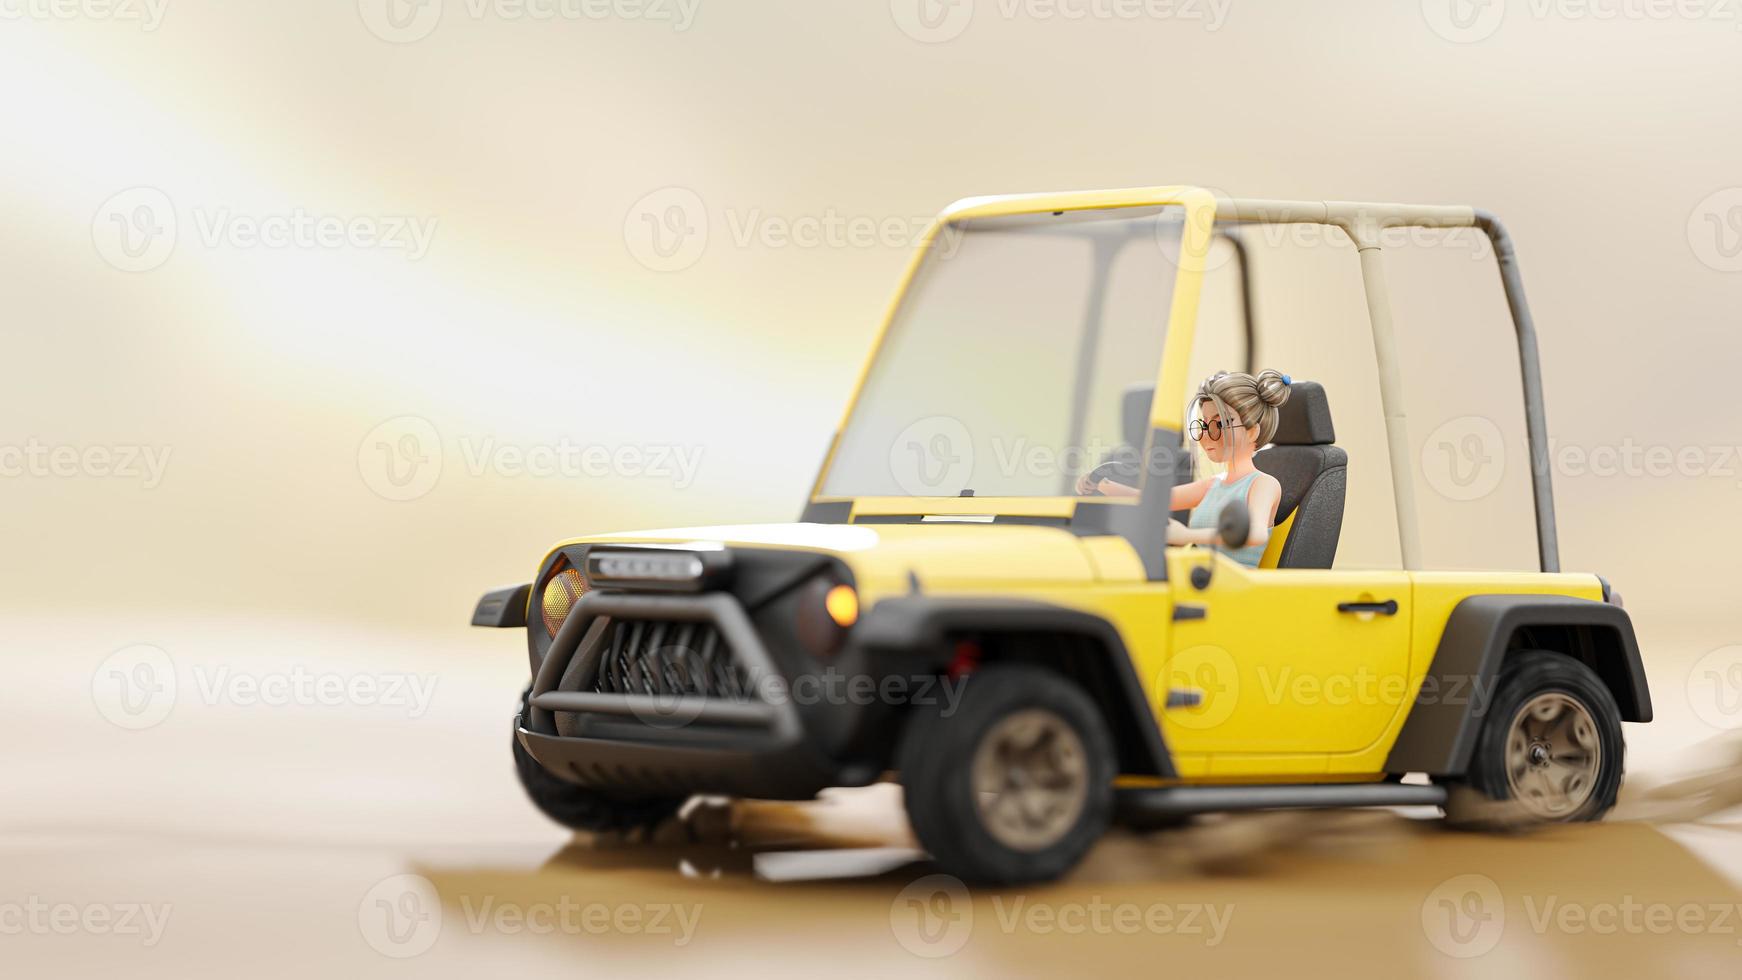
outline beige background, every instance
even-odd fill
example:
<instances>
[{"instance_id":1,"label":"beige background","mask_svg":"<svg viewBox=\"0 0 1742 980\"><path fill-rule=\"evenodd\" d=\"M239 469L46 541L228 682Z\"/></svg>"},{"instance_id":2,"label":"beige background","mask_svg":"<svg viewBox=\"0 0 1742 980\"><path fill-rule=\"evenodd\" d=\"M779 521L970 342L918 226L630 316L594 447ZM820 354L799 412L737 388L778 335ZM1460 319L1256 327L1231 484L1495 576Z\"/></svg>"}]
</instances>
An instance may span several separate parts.
<instances>
[{"instance_id":1,"label":"beige background","mask_svg":"<svg viewBox=\"0 0 1742 980\"><path fill-rule=\"evenodd\" d=\"M404 866L399 847L460 848L470 863L536 866L562 839L516 797L501 741L523 663L518 638L463 629L483 588L524 579L554 539L595 530L794 518L920 223L954 199L975 194L1181 182L1247 196L1471 203L1500 213L1515 234L1541 335L1551 434L1562 447L1689 454L1677 472L1556 472L1563 564L1615 580L1641 625L1662 724L1632 731L1635 771L1681 765L1681 745L1738 719L1714 682L1741 637L1733 614L1742 462L1734 452L1742 290L1742 32L1734 17L1665 16L1644 4L1470 6L1466 31L1444 1L1188 4L1167 17L1044 17L1049 5L957 0L929 32L914 0L701 2L686 28L640 16L533 18L450 0L427 37L386 27L381 0L267 4L169 0L155 29L86 6L5 5L0 23L0 256L7 381L0 389L0 447L132 447L170 454L159 484L90 462L71 475L15 466L0 480L6 784L31 804L0 819L24 889L97 895L271 863L273 942L298 943L294 910L318 906L341 927L367 883ZM1516 379L1497 280L1475 241L1404 244L1393 263L1430 557L1456 566L1526 567L1532 557ZM1327 381L1356 470L1343 551L1348 564L1396 563L1365 319L1347 243L1288 239L1258 246L1264 365ZM189 670L277 673L299 665L325 671L428 674L442 685L421 726L386 711L198 703ZM91 707L106 656L137 643L164 649L183 676L175 713L150 731L122 732ZM641 470L537 476L472 461L482 447L700 454L691 480ZM248 247L237 224L302 214L366 228L435 224L426 254L345 244ZM201 930L251 875L179 897L183 946L144 965L175 973L229 948ZM133 259L115 246L142 203L176 222L173 253ZM1493 489L1470 502L1430 475L1471 438ZM310 883L262 841L315 841L348 872ZM68 873L93 854L163 854L162 863L92 879ZM1227 281L1212 283L1204 330L1227 326ZM649 230L669 218L691 233L664 257ZM832 222L875 235L788 241ZM79 963L93 969L127 953L91 943Z\"/></svg>"}]
</instances>

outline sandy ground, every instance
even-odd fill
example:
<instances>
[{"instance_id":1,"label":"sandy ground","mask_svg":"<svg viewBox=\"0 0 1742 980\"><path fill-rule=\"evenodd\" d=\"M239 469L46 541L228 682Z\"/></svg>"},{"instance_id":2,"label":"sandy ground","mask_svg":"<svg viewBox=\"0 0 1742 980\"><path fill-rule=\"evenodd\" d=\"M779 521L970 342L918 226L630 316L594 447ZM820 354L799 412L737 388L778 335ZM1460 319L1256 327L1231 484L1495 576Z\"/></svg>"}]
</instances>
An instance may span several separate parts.
<instances>
[{"instance_id":1,"label":"sandy ground","mask_svg":"<svg viewBox=\"0 0 1742 980\"><path fill-rule=\"evenodd\" d=\"M700 803L651 842L573 840L524 803L507 763L508 716L525 665L515 636L478 631L415 638L309 625L220 621L133 623L125 636L98 624L15 623L3 704L5 812L0 818L0 957L10 975L458 976L544 966L592 977L678 970L706 975L895 974L1057 974L1115 965L1235 976L1286 969L1291 976L1734 976L1742 966L1742 825L1697 810L1707 788L1671 787L1667 801L1646 799L1653 788L1713 766L1720 794L1735 792L1732 761L1688 713L1671 680L1704 649L1697 638L1655 644L1652 668L1664 724L1632 727L1628 812L1648 817L1507 838L1446 831L1422 812L1382 811L1253 815L1145 837L1112 834L1070 879L1048 887L973 891L934 873L907 835L895 786L829 794L810 805ZM171 650L173 685L143 710L119 712L103 681L115 669L139 670L135 643ZM370 682L327 704L321 693L329 678Z\"/></svg>"}]
</instances>

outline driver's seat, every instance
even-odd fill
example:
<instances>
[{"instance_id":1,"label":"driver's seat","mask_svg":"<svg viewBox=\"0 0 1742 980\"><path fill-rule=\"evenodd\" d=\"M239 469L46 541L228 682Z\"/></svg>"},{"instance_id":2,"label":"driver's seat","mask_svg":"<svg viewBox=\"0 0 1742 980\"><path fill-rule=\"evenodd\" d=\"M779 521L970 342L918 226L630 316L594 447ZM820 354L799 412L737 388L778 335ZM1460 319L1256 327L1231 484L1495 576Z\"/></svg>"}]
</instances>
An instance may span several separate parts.
<instances>
[{"instance_id":1,"label":"driver's seat","mask_svg":"<svg viewBox=\"0 0 1742 980\"><path fill-rule=\"evenodd\" d=\"M1254 455L1255 466L1278 480L1282 490L1271 539L1260 562L1260 568L1331 568L1340 538L1347 483L1347 455L1335 442L1335 433L1325 392L1320 383L1296 380L1290 387L1290 398L1279 410L1279 427L1272 444ZM1139 452L1146 436L1154 386L1138 386L1125 390L1122 409L1124 435L1133 452Z\"/></svg>"},{"instance_id":2,"label":"driver's seat","mask_svg":"<svg viewBox=\"0 0 1742 980\"><path fill-rule=\"evenodd\" d=\"M1281 486L1281 497L1270 542L1260 562L1260 568L1331 568L1340 538L1347 484L1347 455L1335 442L1335 433L1324 387L1313 381L1294 381L1290 387L1289 400L1279 409L1279 426L1272 445L1259 451L1253 459L1256 467L1275 478Z\"/></svg>"}]
</instances>

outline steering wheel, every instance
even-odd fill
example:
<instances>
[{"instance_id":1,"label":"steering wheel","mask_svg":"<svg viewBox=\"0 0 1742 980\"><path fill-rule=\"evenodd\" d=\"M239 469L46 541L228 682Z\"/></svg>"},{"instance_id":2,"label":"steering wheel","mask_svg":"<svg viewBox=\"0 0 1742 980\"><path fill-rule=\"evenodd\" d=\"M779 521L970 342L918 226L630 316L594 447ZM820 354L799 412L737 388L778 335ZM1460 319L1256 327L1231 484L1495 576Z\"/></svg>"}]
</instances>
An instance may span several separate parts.
<instances>
[{"instance_id":1,"label":"steering wheel","mask_svg":"<svg viewBox=\"0 0 1742 980\"><path fill-rule=\"evenodd\" d=\"M1088 473L1088 478L1091 484L1087 496L1105 496L1098 487L1101 481L1110 479L1134 488L1139 485L1141 472L1136 460L1136 454L1128 449L1122 449L1114 452L1111 457L1098 465Z\"/></svg>"}]
</instances>

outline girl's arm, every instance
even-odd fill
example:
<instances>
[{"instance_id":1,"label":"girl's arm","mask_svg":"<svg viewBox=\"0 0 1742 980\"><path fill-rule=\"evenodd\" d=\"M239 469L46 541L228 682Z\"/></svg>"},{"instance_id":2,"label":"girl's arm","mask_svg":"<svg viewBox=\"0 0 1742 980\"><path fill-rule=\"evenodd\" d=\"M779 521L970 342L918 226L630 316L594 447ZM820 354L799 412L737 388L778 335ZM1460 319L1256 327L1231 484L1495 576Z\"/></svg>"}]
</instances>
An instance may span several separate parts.
<instances>
[{"instance_id":1,"label":"girl's arm","mask_svg":"<svg viewBox=\"0 0 1742 980\"><path fill-rule=\"evenodd\" d=\"M1176 486L1172 490L1169 509L1173 511L1194 509L1202 500L1212 484L1214 477L1209 477L1189 483Z\"/></svg>"},{"instance_id":2,"label":"girl's arm","mask_svg":"<svg viewBox=\"0 0 1742 980\"><path fill-rule=\"evenodd\" d=\"M1248 510L1256 518L1262 514L1262 520L1256 519L1252 521L1247 546L1268 544L1276 513L1280 500L1280 483L1265 473L1260 479L1255 480L1248 493Z\"/></svg>"},{"instance_id":3,"label":"girl's arm","mask_svg":"<svg viewBox=\"0 0 1742 980\"><path fill-rule=\"evenodd\" d=\"M1280 498L1280 484L1265 473L1261 479L1254 480L1248 491L1247 505L1249 512L1254 515L1246 546L1267 544ZM1168 545L1209 545L1219 543L1217 528L1190 528L1173 520L1168 528L1167 541ZM1197 499L1203 498L1200 491ZM1182 486L1179 490L1190 489Z\"/></svg>"}]
</instances>

